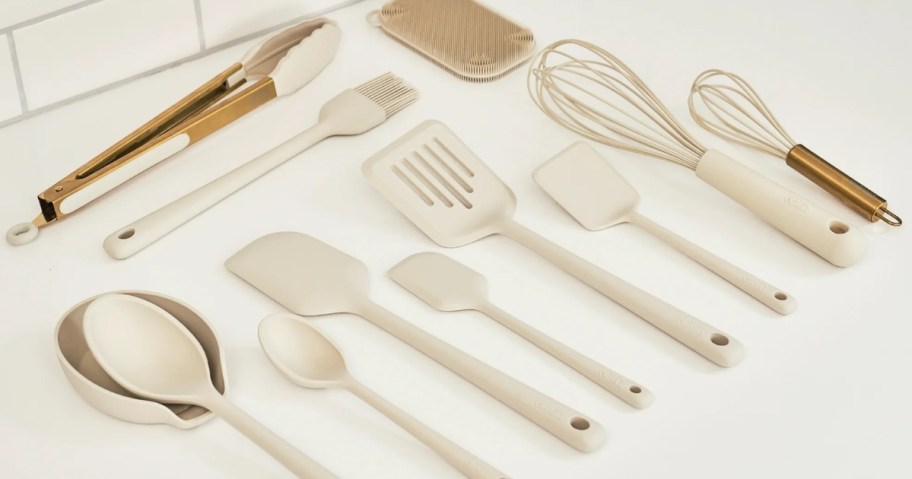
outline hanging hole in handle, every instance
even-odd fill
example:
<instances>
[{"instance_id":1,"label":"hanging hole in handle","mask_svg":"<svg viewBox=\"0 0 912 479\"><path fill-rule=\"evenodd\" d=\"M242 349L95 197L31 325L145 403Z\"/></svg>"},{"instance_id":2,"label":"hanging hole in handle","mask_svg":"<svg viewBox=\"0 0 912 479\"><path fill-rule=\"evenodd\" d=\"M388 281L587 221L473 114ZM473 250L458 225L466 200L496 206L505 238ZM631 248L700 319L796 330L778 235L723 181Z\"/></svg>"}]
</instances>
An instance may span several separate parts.
<instances>
[{"instance_id":1,"label":"hanging hole in handle","mask_svg":"<svg viewBox=\"0 0 912 479\"><path fill-rule=\"evenodd\" d=\"M590 422L583 418L579 417L575 417L571 419L570 423L573 428L580 431L584 431L590 428Z\"/></svg>"},{"instance_id":2,"label":"hanging hole in handle","mask_svg":"<svg viewBox=\"0 0 912 479\"><path fill-rule=\"evenodd\" d=\"M29 222L26 222L15 225L8 230L6 236L7 242L12 245L19 246L32 242L38 235L38 227Z\"/></svg>"},{"instance_id":3,"label":"hanging hole in handle","mask_svg":"<svg viewBox=\"0 0 912 479\"><path fill-rule=\"evenodd\" d=\"M788 299L788 295L782 292L778 292L773 296L778 300L783 301Z\"/></svg>"},{"instance_id":4,"label":"hanging hole in handle","mask_svg":"<svg viewBox=\"0 0 912 479\"><path fill-rule=\"evenodd\" d=\"M118 238L124 240L128 239L134 236L135 234L135 229L131 228L120 232L117 236Z\"/></svg>"},{"instance_id":5,"label":"hanging hole in handle","mask_svg":"<svg viewBox=\"0 0 912 479\"><path fill-rule=\"evenodd\" d=\"M902 219L896 215L896 214L884 207L875 214L876 217L880 219L884 222L892 226L896 227L902 225Z\"/></svg>"},{"instance_id":6,"label":"hanging hole in handle","mask_svg":"<svg viewBox=\"0 0 912 479\"><path fill-rule=\"evenodd\" d=\"M850 230L850 226L842 222L837 220L829 221L829 227L830 231L836 234L845 234Z\"/></svg>"},{"instance_id":7,"label":"hanging hole in handle","mask_svg":"<svg viewBox=\"0 0 912 479\"><path fill-rule=\"evenodd\" d=\"M715 333L710 338L712 343L719 346L725 346L729 344L730 340L726 336L721 334Z\"/></svg>"},{"instance_id":8,"label":"hanging hole in handle","mask_svg":"<svg viewBox=\"0 0 912 479\"><path fill-rule=\"evenodd\" d=\"M638 394L642 392L642 391L641 387L637 386L631 386L629 389L630 392L636 394Z\"/></svg>"}]
</instances>

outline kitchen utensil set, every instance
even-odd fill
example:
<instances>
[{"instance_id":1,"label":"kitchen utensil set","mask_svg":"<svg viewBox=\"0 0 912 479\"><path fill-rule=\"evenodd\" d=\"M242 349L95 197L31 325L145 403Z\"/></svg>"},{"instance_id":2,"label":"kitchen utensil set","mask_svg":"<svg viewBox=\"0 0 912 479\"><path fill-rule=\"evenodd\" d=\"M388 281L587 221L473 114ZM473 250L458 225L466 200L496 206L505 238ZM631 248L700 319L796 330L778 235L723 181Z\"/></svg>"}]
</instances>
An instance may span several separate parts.
<instances>
[{"instance_id":1,"label":"kitchen utensil set","mask_svg":"<svg viewBox=\"0 0 912 479\"><path fill-rule=\"evenodd\" d=\"M38 229L60 220L149 168L172 156L274 98L292 93L309 83L334 57L340 38L340 30L334 21L318 18L287 28L251 49L242 59L82 166L50 187L38 196L41 212L32 222L15 225L6 233L9 244L20 245L33 241L38 236Z\"/></svg>"},{"instance_id":2,"label":"kitchen utensil set","mask_svg":"<svg viewBox=\"0 0 912 479\"><path fill-rule=\"evenodd\" d=\"M358 260L310 236L292 232L268 234L252 242L226 261L226 267L233 273L293 313L308 317L350 312L363 318L454 372L568 444L582 451L593 451L605 441L605 432L598 423L484 363L404 320L369 298L370 279L366 266Z\"/></svg>"},{"instance_id":3,"label":"kitchen utensil set","mask_svg":"<svg viewBox=\"0 0 912 479\"><path fill-rule=\"evenodd\" d=\"M590 453L604 444L606 432L598 422L479 360L400 317L371 299L369 270L361 261L303 233L279 232L257 238L226 261L227 269L291 312L269 315L259 324L259 342L268 359L289 381L309 389L340 388L350 391L403 428L470 479L507 479L506 475L388 401L349 375L340 348L304 318L348 312L363 318L447 368L577 450ZM330 479L336 476L228 401L223 351L210 325L198 312L172 298L148 292L124 291L85 299L64 314L55 331L58 358L67 379L86 401L105 414L130 422L194 428L218 414L300 478ZM534 103L550 118L590 140L681 164L801 244L837 266L849 266L862 257L866 244L860 230L719 152L706 149L682 127L666 107L632 70L606 50L580 40L561 40L545 48L530 67L527 85ZM719 366L732 367L742 359L742 345L734 338L542 237L514 220L516 198L510 189L444 123L425 121L365 161L361 169L368 182L436 244L454 249L493 235L505 235L609 298ZM341 34L334 21L320 18L289 27L254 48L244 58L38 196L42 212L34 221L11 227L6 240L21 245L36 238L38 229L63 218L114 188L275 97L292 93L308 83L333 59ZM317 124L269 151L108 236L103 246L116 259L128 258L273 169L328 137L358 135L374 128L416 100L417 91L398 77L388 73L338 95L322 106ZM652 234L783 316L797 310L795 297L659 225L638 212L639 194L588 143L576 142L534 170L533 180L583 227L594 231L629 222ZM386 32L463 78L479 82L504 75L530 57L534 43L531 31L470 0L393 0L373 17ZM720 136L786 159L787 163L870 220L902 224L884 200L790 138L751 87L737 75L710 69L695 80L688 105L699 125ZM485 314L635 408L646 408L654 400L650 390L506 312L490 300L485 276L442 254L424 251L404 259L389 271L389 278L439 311L474 310Z\"/></svg>"},{"instance_id":4,"label":"kitchen utensil set","mask_svg":"<svg viewBox=\"0 0 912 479\"><path fill-rule=\"evenodd\" d=\"M367 160L363 166L363 174L373 186L437 244L448 247L459 247L494 234L501 234L528 248L716 364L726 367L733 366L742 358L741 344L728 335L692 316L628 283L542 237L513 220L515 196L479 158L444 125L435 121L426 121Z\"/></svg>"},{"instance_id":5,"label":"kitchen utensil set","mask_svg":"<svg viewBox=\"0 0 912 479\"><path fill-rule=\"evenodd\" d=\"M612 54L593 44L579 40L561 40L546 47L533 62L530 70L528 88L533 100L543 112L559 124L592 140L618 148L670 161L694 170L697 176L752 211L773 226L833 264L844 267L852 265L862 257L866 249L866 242L861 232L833 214L804 198L715 150L708 150L690 135L637 74Z\"/></svg>"}]
</instances>

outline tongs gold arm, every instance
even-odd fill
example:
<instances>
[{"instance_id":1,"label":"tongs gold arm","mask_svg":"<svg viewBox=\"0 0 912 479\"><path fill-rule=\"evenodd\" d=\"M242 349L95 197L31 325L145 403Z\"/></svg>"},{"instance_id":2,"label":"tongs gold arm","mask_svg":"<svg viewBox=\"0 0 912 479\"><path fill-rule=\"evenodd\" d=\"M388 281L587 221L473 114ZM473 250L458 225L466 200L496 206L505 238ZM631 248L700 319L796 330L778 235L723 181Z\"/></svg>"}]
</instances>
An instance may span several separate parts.
<instances>
[{"instance_id":1,"label":"tongs gold arm","mask_svg":"<svg viewBox=\"0 0 912 479\"><path fill-rule=\"evenodd\" d=\"M210 80L79 168L42 193L38 197L44 221L32 221L39 227L64 217L90 201L165 158L174 154L276 97L276 93L272 79L267 76L247 88L238 90L247 83L241 63L236 63ZM131 169L122 171L120 176L106 177L129 163ZM145 155L146 161L130 163Z\"/></svg>"}]
</instances>

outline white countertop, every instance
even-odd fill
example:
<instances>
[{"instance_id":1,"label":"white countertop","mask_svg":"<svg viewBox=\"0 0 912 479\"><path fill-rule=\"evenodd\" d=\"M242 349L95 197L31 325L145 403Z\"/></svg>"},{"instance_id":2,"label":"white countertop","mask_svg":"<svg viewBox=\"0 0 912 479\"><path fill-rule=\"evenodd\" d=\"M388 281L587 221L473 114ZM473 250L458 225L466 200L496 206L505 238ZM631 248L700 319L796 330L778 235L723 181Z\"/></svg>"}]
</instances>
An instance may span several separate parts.
<instances>
[{"instance_id":1,"label":"white countertop","mask_svg":"<svg viewBox=\"0 0 912 479\"><path fill-rule=\"evenodd\" d=\"M797 313L782 318L635 227L625 226L599 233L586 232L549 200L531 179L530 171L578 138L541 115L525 94L525 67L493 83L471 84L456 79L366 24L363 17L383 2L367 1L332 14L343 30L343 43L334 62L307 89L257 111L58 225L45 229L34 245L0 248L0 302L6 311L0 325L0 476L22 478L290 477L283 468L219 419L190 431L120 422L94 410L68 385L54 356L52 329L62 313L79 300L106 291L141 288L174 296L199 309L215 325L226 352L231 399L343 478L399 479L458 478L459 474L415 440L347 392L302 390L282 379L259 349L255 328L262 317L281 308L226 271L222 262L253 239L278 230L307 232L365 261L374 276L374 298L415 324L600 421L609 434L606 446L591 455L577 452L453 374L359 318L340 315L317 320L340 346L354 375L398 405L517 479L856 477L904 478L912 405L910 308L905 304L912 278L909 228L869 224L776 160L720 141L698 128L687 114L686 99L692 78L708 67L724 68L747 77L794 136L883 196L897 213L912 219L910 148L912 62L912 5L900 0L849 4L819 1L559 2L540 0L492 0L492 5L534 29L539 47L561 38L578 37L606 47L636 70L696 136L853 222L871 241L867 257L847 270L829 265L699 181L685 168L601 146L596 149L641 192L642 213L795 295L801 304ZM521 318L652 389L657 401L647 410L636 411L478 313L437 313L385 277L386 270L408 255L424 250L441 251L360 178L362 161L428 117L446 122L518 195L518 220L622 277L738 338L746 347L745 361L731 369L718 368L533 254L501 237L445 252L488 276L494 301ZM243 55L245 44L1 129L0 225L28 221L37 213L35 194ZM325 99L390 69L421 89L422 99L367 135L326 141L253 184L128 261L111 260L100 247L105 235L309 127Z\"/></svg>"}]
</instances>

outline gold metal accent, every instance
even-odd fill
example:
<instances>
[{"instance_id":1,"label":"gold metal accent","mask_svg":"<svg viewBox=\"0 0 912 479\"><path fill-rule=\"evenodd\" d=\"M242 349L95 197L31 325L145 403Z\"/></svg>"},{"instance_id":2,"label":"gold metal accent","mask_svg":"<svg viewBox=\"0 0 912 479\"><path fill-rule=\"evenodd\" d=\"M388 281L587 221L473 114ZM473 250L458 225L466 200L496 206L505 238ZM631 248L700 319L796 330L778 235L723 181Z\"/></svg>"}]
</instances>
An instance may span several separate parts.
<instances>
[{"instance_id":1,"label":"gold metal accent","mask_svg":"<svg viewBox=\"0 0 912 479\"><path fill-rule=\"evenodd\" d=\"M81 166L37 196L42 212L32 223L39 228L68 216L60 210L60 205L64 199L151 149L178 135L187 134L189 139L188 146L205 137L277 96L271 77L266 77L247 88L233 95L241 86L248 82L245 78L232 82L231 78L244 68L240 63L236 63L207 82L85 164Z\"/></svg>"},{"instance_id":2,"label":"gold metal accent","mask_svg":"<svg viewBox=\"0 0 912 479\"><path fill-rule=\"evenodd\" d=\"M836 197L843 203L872 222L879 219L893 226L898 226L902 224L902 220L887 208L887 201L870 190L804 146L797 144L788 151L786 158L786 163L807 178Z\"/></svg>"}]
</instances>

